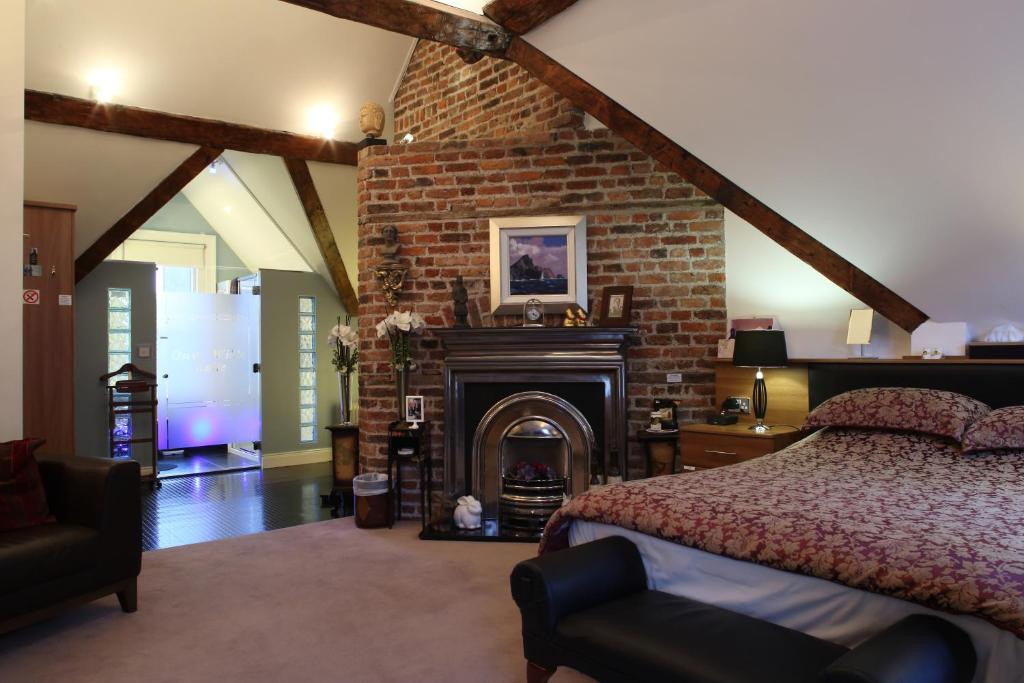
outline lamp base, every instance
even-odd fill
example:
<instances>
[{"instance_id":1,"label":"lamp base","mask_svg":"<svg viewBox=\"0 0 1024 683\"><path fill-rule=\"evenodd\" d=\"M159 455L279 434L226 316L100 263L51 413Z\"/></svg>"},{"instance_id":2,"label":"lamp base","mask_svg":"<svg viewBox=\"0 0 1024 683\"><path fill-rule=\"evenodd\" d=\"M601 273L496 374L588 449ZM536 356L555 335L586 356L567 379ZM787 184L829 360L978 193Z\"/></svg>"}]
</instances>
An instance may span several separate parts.
<instances>
[{"instance_id":1,"label":"lamp base","mask_svg":"<svg viewBox=\"0 0 1024 683\"><path fill-rule=\"evenodd\" d=\"M762 419L757 419L755 424L750 426L748 429L755 433L766 433L771 431L771 426L765 424Z\"/></svg>"}]
</instances>

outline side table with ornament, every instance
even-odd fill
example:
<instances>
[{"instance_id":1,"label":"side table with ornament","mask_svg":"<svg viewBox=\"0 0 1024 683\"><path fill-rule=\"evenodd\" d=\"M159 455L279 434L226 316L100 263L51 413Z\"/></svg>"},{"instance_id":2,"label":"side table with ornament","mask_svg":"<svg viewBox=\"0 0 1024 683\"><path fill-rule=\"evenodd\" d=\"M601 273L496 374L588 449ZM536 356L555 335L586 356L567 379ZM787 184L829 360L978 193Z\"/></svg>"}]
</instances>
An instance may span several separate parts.
<instances>
[{"instance_id":1,"label":"side table with ornament","mask_svg":"<svg viewBox=\"0 0 1024 683\"><path fill-rule=\"evenodd\" d=\"M421 501L421 508L424 530L430 515L430 504L432 500L431 424L428 420L414 424L402 421L389 424L387 443L387 472L391 486L393 508L391 521L402 520L402 465L414 464L417 468Z\"/></svg>"},{"instance_id":2,"label":"side table with ornament","mask_svg":"<svg viewBox=\"0 0 1024 683\"><path fill-rule=\"evenodd\" d=\"M643 443L646 455L647 467L646 477L654 477L676 473L676 462L679 455L679 430L656 430L644 429L637 433L638 440Z\"/></svg>"}]
</instances>

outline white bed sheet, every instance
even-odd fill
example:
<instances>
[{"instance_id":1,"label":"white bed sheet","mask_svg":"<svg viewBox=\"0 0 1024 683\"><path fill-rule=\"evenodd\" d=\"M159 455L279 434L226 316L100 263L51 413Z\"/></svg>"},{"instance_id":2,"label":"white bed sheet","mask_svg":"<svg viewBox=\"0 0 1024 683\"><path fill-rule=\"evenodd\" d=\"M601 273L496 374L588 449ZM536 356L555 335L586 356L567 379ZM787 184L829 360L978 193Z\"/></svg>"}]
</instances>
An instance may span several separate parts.
<instances>
[{"instance_id":1,"label":"white bed sheet","mask_svg":"<svg viewBox=\"0 0 1024 683\"><path fill-rule=\"evenodd\" d=\"M973 616L948 614L893 597L871 593L814 577L784 571L722 556L611 525L573 519L569 537L571 546L614 535L624 536L636 544L644 561L650 588L712 604L800 631L819 638L852 647L907 615L916 613L933 614L953 622L970 635L980 662L973 683L1021 683L1024 679L1024 642L1011 633Z\"/></svg>"}]
</instances>

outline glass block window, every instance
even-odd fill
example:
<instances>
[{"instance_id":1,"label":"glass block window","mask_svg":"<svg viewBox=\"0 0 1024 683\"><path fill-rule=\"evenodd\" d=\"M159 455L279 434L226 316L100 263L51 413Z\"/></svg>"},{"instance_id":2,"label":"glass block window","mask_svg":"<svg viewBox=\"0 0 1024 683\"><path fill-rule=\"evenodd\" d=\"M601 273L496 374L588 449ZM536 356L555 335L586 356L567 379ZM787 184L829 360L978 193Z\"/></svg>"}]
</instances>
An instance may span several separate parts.
<instances>
[{"instance_id":1,"label":"glass block window","mask_svg":"<svg viewBox=\"0 0 1024 683\"><path fill-rule=\"evenodd\" d=\"M131 290L122 288L108 288L107 323L108 343L107 347L108 371L116 370L125 364L131 362ZM114 457L131 457L131 443L116 443L132 439L132 420L130 415L116 415L111 437L115 444Z\"/></svg>"},{"instance_id":2,"label":"glass block window","mask_svg":"<svg viewBox=\"0 0 1024 683\"><path fill-rule=\"evenodd\" d=\"M299 313L298 318L299 391L299 441L305 443L316 442L316 425L317 397L316 378L317 356L315 340L317 327L316 320L316 302L315 297L300 296L298 300Z\"/></svg>"}]
</instances>

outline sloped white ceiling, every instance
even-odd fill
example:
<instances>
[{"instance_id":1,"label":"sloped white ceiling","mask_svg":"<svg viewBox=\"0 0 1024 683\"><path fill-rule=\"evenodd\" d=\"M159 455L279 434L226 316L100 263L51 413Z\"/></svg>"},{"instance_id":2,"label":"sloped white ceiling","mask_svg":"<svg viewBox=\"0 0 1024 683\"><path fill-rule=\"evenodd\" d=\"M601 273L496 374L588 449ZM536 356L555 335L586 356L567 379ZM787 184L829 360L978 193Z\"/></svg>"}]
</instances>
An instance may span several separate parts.
<instances>
[{"instance_id":1,"label":"sloped white ceiling","mask_svg":"<svg viewBox=\"0 0 1024 683\"><path fill-rule=\"evenodd\" d=\"M365 100L386 103L414 39L339 19L277 0L74 0L28 0L26 87L89 98L88 74L95 69L114 69L121 73L122 86L116 102L160 110L298 132L308 132L307 117L309 109L323 104L333 107L341 118L336 138L353 141L363 138L358 126L358 110Z\"/></svg>"},{"instance_id":2,"label":"sloped white ceiling","mask_svg":"<svg viewBox=\"0 0 1024 683\"><path fill-rule=\"evenodd\" d=\"M313 271L323 276L329 286L333 286L331 276L321 255L304 210L282 159L277 157L229 151L224 153L223 157L240 180L252 194L294 248Z\"/></svg>"},{"instance_id":3,"label":"sloped white ceiling","mask_svg":"<svg viewBox=\"0 0 1024 683\"><path fill-rule=\"evenodd\" d=\"M78 207L75 224L75 257L79 255L195 151L196 147L170 142L146 140L69 127L26 122L25 133L25 198L31 200L73 204Z\"/></svg>"},{"instance_id":4,"label":"sloped white ceiling","mask_svg":"<svg viewBox=\"0 0 1024 683\"><path fill-rule=\"evenodd\" d=\"M220 164L216 173L202 172L183 189L182 193L251 271L262 269L273 269L309 272L313 269L261 202L239 178L228 164Z\"/></svg>"},{"instance_id":5,"label":"sloped white ceiling","mask_svg":"<svg viewBox=\"0 0 1024 683\"><path fill-rule=\"evenodd\" d=\"M827 2L812 0L766 3L759 0L646 0L640 13L635 2L588 0L577 3L527 36L530 41L930 315L935 321L968 321L977 335L1005 320L1024 321L1024 267L1024 127L1024 3L1014 0L965 3L958 0Z\"/></svg>"}]
</instances>

